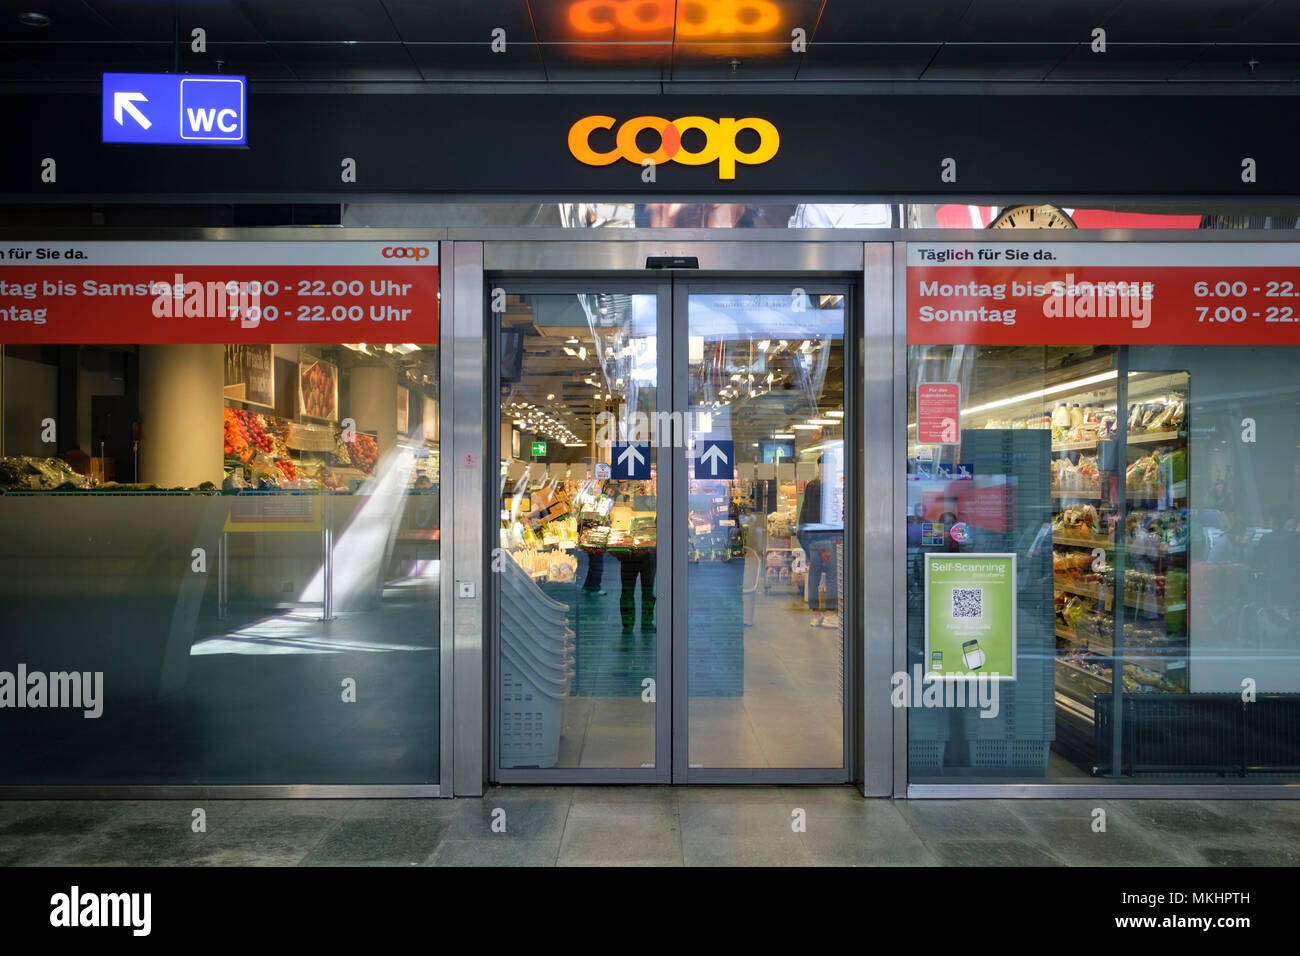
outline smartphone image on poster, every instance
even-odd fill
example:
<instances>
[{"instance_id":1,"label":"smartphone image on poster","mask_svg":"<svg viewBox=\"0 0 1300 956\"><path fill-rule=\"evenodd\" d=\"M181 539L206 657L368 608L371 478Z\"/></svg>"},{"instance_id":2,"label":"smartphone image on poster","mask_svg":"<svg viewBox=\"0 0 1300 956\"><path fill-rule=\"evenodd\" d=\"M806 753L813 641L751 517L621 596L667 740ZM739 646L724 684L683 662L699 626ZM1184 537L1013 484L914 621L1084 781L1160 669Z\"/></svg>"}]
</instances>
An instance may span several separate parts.
<instances>
[{"instance_id":1,"label":"smartphone image on poster","mask_svg":"<svg viewBox=\"0 0 1300 956\"><path fill-rule=\"evenodd\" d=\"M978 640L972 640L962 643L963 661L968 669L977 670L983 666L986 660L984 651L980 648Z\"/></svg>"}]
</instances>

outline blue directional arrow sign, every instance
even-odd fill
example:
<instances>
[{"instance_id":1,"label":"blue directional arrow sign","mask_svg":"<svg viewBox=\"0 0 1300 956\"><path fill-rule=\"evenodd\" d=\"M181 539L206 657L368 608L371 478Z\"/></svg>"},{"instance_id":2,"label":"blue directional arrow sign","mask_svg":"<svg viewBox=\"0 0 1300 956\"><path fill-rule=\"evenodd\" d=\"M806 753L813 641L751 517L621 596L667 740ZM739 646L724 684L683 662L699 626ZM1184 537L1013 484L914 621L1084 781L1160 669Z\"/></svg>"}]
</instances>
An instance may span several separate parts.
<instances>
[{"instance_id":1,"label":"blue directional arrow sign","mask_svg":"<svg viewBox=\"0 0 1300 956\"><path fill-rule=\"evenodd\" d=\"M702 478L732 480L734 476L734 440L699 439L697 444L701 450L695 464L695 476L697 480Z\"/></svg>"},{"instance_id":2,"label":"blue directional arrow sign","mask_svg":"<svg viewBox=\"0 0 1300 956\"><path fill-rule=\"evenodd\" d=\"M647 443L612 443L612 462L611 477L615 479L634 480L649 480L651 476L651 446Z\"/></svg>"},{"instance_id":3,"label":"blue directional arrow sign","mask_svg":"<svg viewBox=\"0 0 1300 956\"><path fill-rule=\"evenodd\" d=\"M246 145L246 82L244 76L208 75L103 73L101 109L103 142L187 145Z\"/></svg>"}]
</instances>

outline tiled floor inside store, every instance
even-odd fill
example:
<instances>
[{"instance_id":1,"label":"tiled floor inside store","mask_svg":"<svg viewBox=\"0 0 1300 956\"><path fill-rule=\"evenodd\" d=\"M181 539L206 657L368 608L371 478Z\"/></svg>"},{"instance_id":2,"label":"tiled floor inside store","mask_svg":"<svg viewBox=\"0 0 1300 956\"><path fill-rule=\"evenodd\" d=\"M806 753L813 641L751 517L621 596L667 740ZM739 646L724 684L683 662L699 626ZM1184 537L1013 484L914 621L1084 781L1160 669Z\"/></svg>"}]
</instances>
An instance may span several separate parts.
<instances>
[{"instance_id":1,"label":"tiled floor inside store","mask_svg":"<svg viewBox=\"0 0 1300 956\"><path fill-rule=\"evenodd\" d=\"M197 865L202 866L415 865L855 865L1294 866L1300 863L1300 801L1064 801L1020 800L911 801L865 800L850 787L507 787L490 789L483 799L399 800L0 802L0 865ZM205 810L206 832L193 832L194 809ZM1106 810L1104 833L1092 828L1096 807ZM505 833L492 832L499 810L504 810ZM792 828L798 809L804 811L804 832Z\"/></svg>"}]
</instances>

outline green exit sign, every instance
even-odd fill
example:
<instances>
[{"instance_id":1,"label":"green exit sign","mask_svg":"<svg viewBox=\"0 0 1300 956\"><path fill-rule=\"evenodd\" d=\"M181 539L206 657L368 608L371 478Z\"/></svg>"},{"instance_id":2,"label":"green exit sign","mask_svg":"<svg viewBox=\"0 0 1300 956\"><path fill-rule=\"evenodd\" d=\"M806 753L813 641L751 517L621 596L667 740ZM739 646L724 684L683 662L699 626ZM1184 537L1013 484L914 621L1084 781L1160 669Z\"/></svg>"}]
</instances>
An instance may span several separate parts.
<instances>
[{"instance_id":1,"label":"green exit sign","mask_svg":"<svg viewBox=\"0 0 1300 956\"><path fill-rule=\"evenodd\" d=\"M535 441L531 443L531 452L532 456L545 456L547 453L547 446L545 441Z\"/></svg>"}]
</instances>

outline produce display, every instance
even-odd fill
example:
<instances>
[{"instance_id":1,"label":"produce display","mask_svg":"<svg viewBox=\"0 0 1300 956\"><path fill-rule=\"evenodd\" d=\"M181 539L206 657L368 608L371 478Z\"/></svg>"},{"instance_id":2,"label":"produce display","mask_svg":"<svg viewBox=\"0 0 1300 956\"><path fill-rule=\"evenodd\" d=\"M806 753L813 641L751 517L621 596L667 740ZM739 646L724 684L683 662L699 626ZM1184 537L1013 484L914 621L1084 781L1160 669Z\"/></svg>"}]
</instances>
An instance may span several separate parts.
<instances>
[{"instance_id":1,"label":"produce display","mask_svg":"<svg viewBox=\"0 0 1300 956\"><path fill-rule=\"evenodd\" d=\"M274 449L274 442L267 429L268 421L261 414L227 407L224 411L224 452L227 456L232 455L248 463L256 452L271 453Z\"/></svg>"},{"instance_id":2,"label":"produce display","mask_svg":"<svg viewBox=\"0 0 1300 956\"><path fill-rule=\"evenodd\" d=\"M378 457L378 448L376 440L369 435L357 434L352 441L344 443L348 452L348 461L355 467L367 474L373 474Z\"/></svg>"},{"instance_id":3,"label":"produce display","mask_svg":"<svg viewBox=\"0 0 1300 956\"><path fill-rule=\"evenodd\" d=\"M17 457L0 458L0 489L11 490L29 490L82 489L90 486L90 480L84 475L76 473L67 462L59 458L39 458L21 456Z\"/></svg>"}]
</instances>

